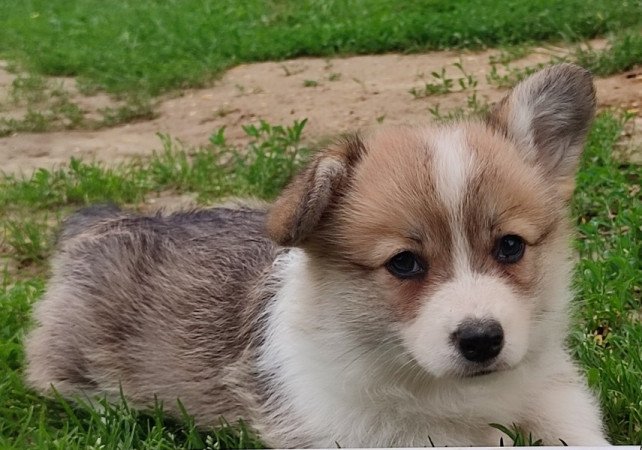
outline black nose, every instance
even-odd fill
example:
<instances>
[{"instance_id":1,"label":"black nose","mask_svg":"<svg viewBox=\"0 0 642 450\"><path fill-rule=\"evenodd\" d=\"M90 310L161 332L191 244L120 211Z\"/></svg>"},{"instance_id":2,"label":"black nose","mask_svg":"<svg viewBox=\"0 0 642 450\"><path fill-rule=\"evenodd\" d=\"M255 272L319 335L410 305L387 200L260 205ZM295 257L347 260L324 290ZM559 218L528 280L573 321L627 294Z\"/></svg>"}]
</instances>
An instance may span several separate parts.
<instances>
[{"instance_id":1,"label":"black nose","mask_svg":"<svg viewBox=\"0 0 642 450\"><path fill-rule=\"evenodd\" d=\"M468 360L474 362L485 362L497 356L501 351L504 341L504 334L501 326L496 320L471 320L461 323L453 335L453 338L461 354Z\"/></svg>"}]
</instances>

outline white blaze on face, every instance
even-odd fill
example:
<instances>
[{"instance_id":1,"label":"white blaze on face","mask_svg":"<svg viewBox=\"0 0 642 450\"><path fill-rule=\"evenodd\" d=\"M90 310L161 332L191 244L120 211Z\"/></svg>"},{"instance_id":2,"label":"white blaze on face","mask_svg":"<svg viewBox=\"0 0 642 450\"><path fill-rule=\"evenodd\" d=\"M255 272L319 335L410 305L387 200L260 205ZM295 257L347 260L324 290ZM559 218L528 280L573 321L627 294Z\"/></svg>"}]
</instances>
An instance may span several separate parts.
<instances>
[{"instance_id":1,"label":"white blaze on face","mask_svg":"<svg viewBox=\"0 0 642 450\"><path fill-rule=\"evenodd\" d=\"M452 246L455 274L462 275L468 271L468 247L466 239L461 208L474 163L474 156L467 147L464 133L461 128L442 128L436 137L434 144L434 178L436 182L436 191L449 213L449 221L453 238Z\"/></svg>"}]
</instances>

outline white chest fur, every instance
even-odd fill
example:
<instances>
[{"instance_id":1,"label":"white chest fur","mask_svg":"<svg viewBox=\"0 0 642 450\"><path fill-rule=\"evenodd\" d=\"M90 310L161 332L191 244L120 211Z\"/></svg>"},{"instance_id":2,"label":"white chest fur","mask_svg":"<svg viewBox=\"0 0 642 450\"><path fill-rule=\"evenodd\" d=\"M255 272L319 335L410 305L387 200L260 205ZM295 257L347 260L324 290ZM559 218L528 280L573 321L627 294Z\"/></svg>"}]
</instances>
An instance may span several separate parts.
<instances>
[{"instance_id":1,"label":"white chest fur","mask_svg":"<svg viewBox=\"0 0 642 450\"><path fill-rule=\"evenodd\" d=\"M525 367L510 372L463 380L440 379L430 378L419 370L410 370L415 364L398 344L382 333L381 343L365 349L356 344L355 336L342 327L340 321L332 321L333 309L324 306L329 295L340 306L340 287L333 283L320 285L309 276L306 256L299 250L294 250L281 261L283 284L269 313L267 337L259 361L261 370L271 374L277 386L280 409L273 415L274 429L270 432L275 436L315 447L384 446L429 446L432 442L436 445L499 445L499 432L488 425L491 421L506 424L518 422L529 392L526 386L538 378Z\"/></svg>"}]
</instances>

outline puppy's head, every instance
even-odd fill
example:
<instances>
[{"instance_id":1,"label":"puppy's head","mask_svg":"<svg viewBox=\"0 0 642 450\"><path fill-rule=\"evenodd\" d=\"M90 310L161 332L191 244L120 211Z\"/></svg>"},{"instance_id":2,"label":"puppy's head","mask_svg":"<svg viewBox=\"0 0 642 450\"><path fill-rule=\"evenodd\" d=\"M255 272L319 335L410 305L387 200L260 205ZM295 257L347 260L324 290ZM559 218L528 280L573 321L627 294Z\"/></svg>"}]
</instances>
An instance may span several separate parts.
<instances>
[{"instance_id":1,"label":"puppy's head","mask_svg":"<svg viewBox=\"0 0 642 450\"><path fill-rule=\"evenodd\" d=\"M319 287L332 293L320 302L330 316L357 336L361 333L371 341L395 335L407 353L428 373L438 377L475 375L516 367L528 353L537 351L551 339L562 339L569 270L567 207L572 194L575 173L595 107L595 94L590 74L575 65L558 65L540 72L521 83L499 103L486 121L461 123L429 128L401 127L384 129L365 136L352 136L317 154L277 200L268 218L268 232L281 245L302 247L307 253Z\"/></svg>"}]
</instances>

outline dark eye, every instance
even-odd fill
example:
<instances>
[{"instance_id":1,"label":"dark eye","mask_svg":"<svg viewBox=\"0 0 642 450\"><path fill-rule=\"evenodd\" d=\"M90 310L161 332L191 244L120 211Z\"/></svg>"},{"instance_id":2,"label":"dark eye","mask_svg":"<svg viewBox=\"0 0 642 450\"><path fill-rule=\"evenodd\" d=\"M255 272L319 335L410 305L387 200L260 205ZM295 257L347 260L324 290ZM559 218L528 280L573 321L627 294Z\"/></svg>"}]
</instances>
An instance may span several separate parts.
<instances>
[{"instance_id":1,"label":"dark eye","mask_svg":"<svg viewBox=\"0 0 642 450\"><path fill-rule=\"evenodd\" d=\"M494 255L497 261L501 263L506 263L508 264L518 262L523 257L525 249L525 244L523 239L516 235L507 235L500 238L497 242Z\"/></svg>"},{"instance_id":2,"label":"dark eye","mask_svg":"<svg viewBox=\"0 0 642 450\"><path fill-rule=\"evenodd\" d=\"M393 275L399 278L404 279L416 277L424 274L426 271L425 267L420 258L411 251L404 251L392 257L386 264L387 270Z\"/></svg>"}]
</instances>

